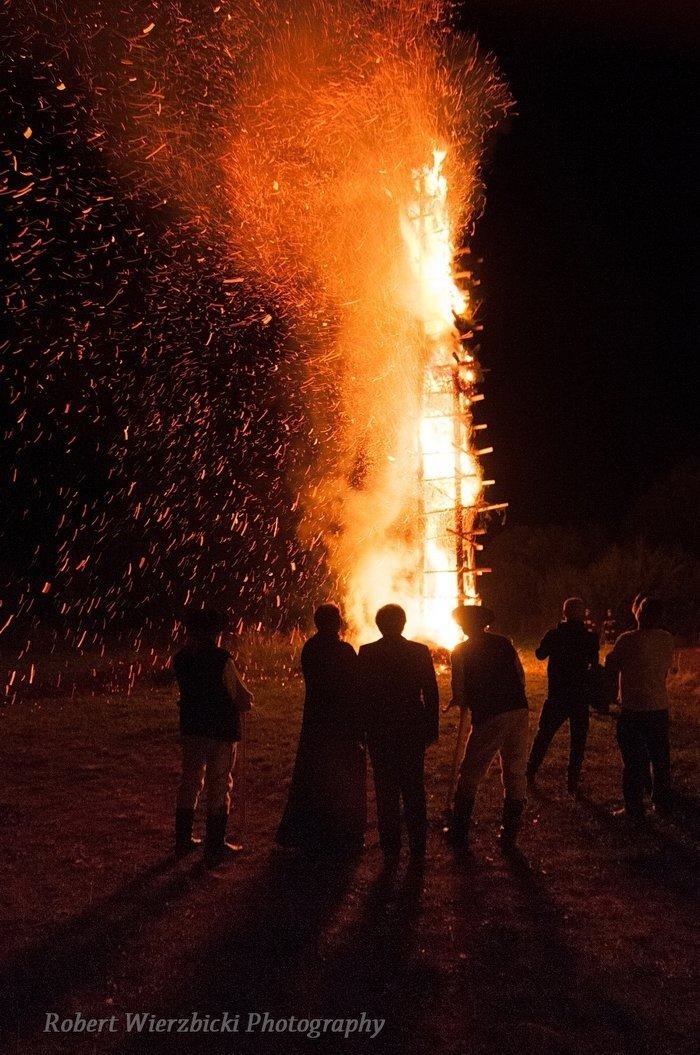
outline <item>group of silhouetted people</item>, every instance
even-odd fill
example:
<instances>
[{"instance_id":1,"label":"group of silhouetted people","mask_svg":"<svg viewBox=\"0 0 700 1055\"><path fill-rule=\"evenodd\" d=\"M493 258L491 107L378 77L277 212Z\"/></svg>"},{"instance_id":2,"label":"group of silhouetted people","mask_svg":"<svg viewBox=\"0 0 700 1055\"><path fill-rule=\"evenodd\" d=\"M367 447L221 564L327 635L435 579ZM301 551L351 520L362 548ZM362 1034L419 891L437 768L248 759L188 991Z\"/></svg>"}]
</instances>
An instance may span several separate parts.
<instances>
[{"instance_id":1,"label":"group of silhouetted people","mask_svg":"<svg viewBox=\"0 0 700 1055\"><path fill-rule=\"evenodd\" d=\"M532 746L528 754L529 717L523 666L510 640L489 630L495 614L483 605L462 605L452 614L466 636L451 654L452 704L471 715L471 725L443 834L456 851L468 849L471 818L479 785L495 757L499 758L504 794L499 842L506 853L515 849L527 797L555 734L568 721L570 734L568 792L577 795L587 739L594 680L602 676L611 694L619 690L618 742L623 760L623 791L626 815L635 823L643 820L647 790L659 812L671 809L667 677L674 660L674 638L661 627L661 606L652 598L637 599L633 608L638 627L619 636L601 669L598 636L586 626L586 608L578 597L564 602L562 621L546 634L534 654L548 663L548 691ZM287 803L277 834L277 844L311 854L362 850L366 825L366 753L372 764L380 846L387 859L397 858L402 846L402 813L411 857L420 861L426 852L427 816L424 771L425 751L439 735L439 692L429 647L403 637L407 615L396 603L379 608L375 619L381 638L356 650L341 638L342 617L335 604L323 604L314 613L316 632L304 645L300 659L306 689L301 733ZM253 703L229 653L216 644L225 624L219 613L200 609L187 617L188 641L172 660L178 683L183 762L176 812L175 855L183 857L199 845L192 832L199 793L206 790L205 862L212 867L242 848L226 841L233 768L245 713Z\"/></svg>"}]
</instances>

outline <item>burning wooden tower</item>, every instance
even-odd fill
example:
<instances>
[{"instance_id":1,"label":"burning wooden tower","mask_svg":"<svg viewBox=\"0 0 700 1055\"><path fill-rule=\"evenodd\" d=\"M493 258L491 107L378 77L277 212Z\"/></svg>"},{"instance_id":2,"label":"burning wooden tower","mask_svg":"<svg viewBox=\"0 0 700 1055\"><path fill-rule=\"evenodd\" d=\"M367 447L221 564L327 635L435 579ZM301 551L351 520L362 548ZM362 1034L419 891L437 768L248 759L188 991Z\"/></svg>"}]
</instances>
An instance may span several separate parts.
<instances>
[{"instance_id":1,"label":"burning wooden tower","mask_svg":"<svg viewBox=\"0 0 700 1055\"><path fill-rule=\"evenodd\" d=\"M420 383L420 409L417 433L418 519L421 542L421 606L426 625L434 624L438 611L447 612L458 603L479 603L478 577L491 569L478 566L484 514L505 509L507 503L488 503L483 492L495 481L484 479L480 460L492 452L491 446L481 446L478 439L487 426L473 420L473 405L484 398L479 388L483 375L477 360L479 327L473 319L473 290L476 285L468 249L453 250L447 206L447 182L441 171L445 153L435 150L433 167L424 167L415 174L416 203L408 214L415 233L412 241L417 279L424 296L425 310L421 313L425 342L425 368Z\"/></svg>"}]
</instances>

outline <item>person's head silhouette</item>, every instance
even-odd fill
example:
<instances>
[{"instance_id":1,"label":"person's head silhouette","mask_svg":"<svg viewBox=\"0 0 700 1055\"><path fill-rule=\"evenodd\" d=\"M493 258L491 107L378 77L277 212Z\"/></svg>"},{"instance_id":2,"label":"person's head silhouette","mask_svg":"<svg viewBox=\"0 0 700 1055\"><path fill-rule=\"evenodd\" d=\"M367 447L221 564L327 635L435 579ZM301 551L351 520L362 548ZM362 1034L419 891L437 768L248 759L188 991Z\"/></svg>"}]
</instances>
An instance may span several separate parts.
<instances>
[{"instance_id":1,"label":"person's head silhouette","mask_svg":"<svg viewBox=\"0 0 700 1055\"><path fill-rule=\"evenodd\" d=\"M571 597L564 602L562 612L565 620L575 622L584 622L587 611L583 600L578 597Z\"/></svg>"},{"instance_id":2,"label":"person's head silhouette","mask_svg":"<svg viewBox=\"0 0 700 1055\"><path fill-rule=\"evenodd\" d=\"M327 603L319 606L314 613L314 622L318 631L323 632L328 632L339 633L342 627L342 618L339 608L333 604Z\"/></svg>"},{"instance_id":3,"label":"person's head silhouette","mask_svg":"<svg viewBox=\"0 0 700 1055\"><path fill-rule=\"evenodd\" d=\"M397 638L402 635L406 622L406 614L403 608L396 604L387 604L378 610L375 617L375 621L378 628L383 637L390 638Z\"/></svg>"},{"instance_id":4,"label":"person's head silhouette","mask_svg":"<svg viewBox=\"0 0 700 1055\"><path fill-rule=\"evenodd\" d=\"M453 611L452 617L469 638L485 631L495 617L494 611L487 607L476 605L461 605Z\"/></svg>"},{"instance_id":5,"label":"person's head silhouette","mask_svg":"<svg viewBox=\"0 0 700 1055\"><path fill-rule=\"evenodd\" d=\"M198 642L206 642L215 641L224 630L227 622L224 614L214 608L206 608L202 609L189 609L185 612L184 623L190 638Z\"/></svg>"},{"instance_id":6,"label":"person's head silhouette","mask_svg":"<svg viewBox=\"0 0 700 1055\"><path fill-rule=\"evenodd\" d=\"M660 629L662 624L663 614L663 606L661 601L656 598L650 597L645 597L640 604L637 610L636 616L639 629Z\"/></svg>"}]
</instances>

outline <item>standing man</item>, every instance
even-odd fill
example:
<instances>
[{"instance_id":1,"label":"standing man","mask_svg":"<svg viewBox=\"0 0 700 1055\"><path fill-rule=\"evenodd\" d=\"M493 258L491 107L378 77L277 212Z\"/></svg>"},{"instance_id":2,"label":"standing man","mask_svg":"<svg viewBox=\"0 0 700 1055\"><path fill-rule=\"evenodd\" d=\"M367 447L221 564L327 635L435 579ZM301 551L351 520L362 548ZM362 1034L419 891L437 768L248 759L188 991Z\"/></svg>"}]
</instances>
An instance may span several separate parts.
<instances>
[{"instance_id":1,"label":"standing man","mask_svg":"<svg viewBox=\"0 0 700 1055\"><path fill-rule=\"evenodd\" d=\"M426 798L424 782L424 757L426 748L437 741L439 730L439 696L434 668L428 647L402 637L407 615L399 605L390 604L378 609L376 623L382 638L360 648L358 660L360 703L374 775L380 844L387 858L398 856L401 846L400 808L402 799L411 855L418 859L425 855L427 826Z\"/></svg>"},{"instance_id":2,"label":"standing man","mask_svg":"<svg viewBox=\"0 0 700 1055\"><path fill-rule=\"evenodd\" d=\"M617 728L617 738L623 761L623 791L626 815L633 823L644 820L644 793L649 777L649 766L651 762L652 798L656 811L669 814L671 807L671 796L668 699L666 682L669 671L675 667L675 646L673 636L661 627L662 605L657 599L645 597L636 608L637 629L622 634L606 658L605 668L619 678L621 712Z\"/></svg>"},{"instance_id":3,"label":"standing man","mask_svg":"<svg viewBox=\"0 0 700 1055\"><path fill-rule=\"evenodd\" d=\"M589 726L589 705L591 697L591 671L598 669L599 643L597 634L587 629L584 622L586 613L584 602L577 597L567 599L563 606L563 619L555 628L548 631L534 653L539 660L548 659L548 693L540 717L538 730L533 743L527 767L528 781L532 783L555 734L566 721L570 723L570 749L568 773L568 790L571 795L577 794Z\"/></svg>"},{"instance_id":4,"label":"standing man","mask_svg":"<svg viewBox=\"0 0 700 1055\"><path fill-rule=\"evenodd\" d=\"M460 770L447 837L456 849L468 849L470 822L478 787L495 756L499 756L504 794L504 801L500 839L503 850L514 849L521 825L526 796L526 770L529 716L523 668L515 648L507 638L487 631L495 615L489 608L465 604L454 611L453 616L468 638L452 651L452 704L471 711L472 725Z\"/></svg>"},{"instance_id":5,"label":"standing man","mask_svg":"<svg viewBox=\"0 0 700 1055\"><path fill-rule=\"evenodd\" d=\"M241 681L230 654L217 643L225 624L223 616L212 608L190 612L185 620L188 637L185 647L176 654L172 664L180 692L179 704L182 751L182 772L177 796L175 846L176 857L180 858L194 850L199 842L192 837L195 811L201 790L205 788L207 811L204 853L207 866L212 867L243 848L225 841L237 744L241 737L241 714L251 708L253 696Z\"/></svg>"}]
</instances>

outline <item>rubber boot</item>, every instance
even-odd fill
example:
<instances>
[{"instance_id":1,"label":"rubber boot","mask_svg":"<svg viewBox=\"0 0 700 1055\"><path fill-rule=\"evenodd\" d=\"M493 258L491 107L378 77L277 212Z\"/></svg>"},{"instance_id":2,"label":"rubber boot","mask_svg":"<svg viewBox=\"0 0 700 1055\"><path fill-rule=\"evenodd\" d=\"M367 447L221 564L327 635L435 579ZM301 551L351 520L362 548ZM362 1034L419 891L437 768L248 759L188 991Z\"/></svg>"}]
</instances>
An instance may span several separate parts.
<instances>
[{"instance_id":1,"label":"rubber boot","mask_svg":"<svg viewBox=\"0 0 700 1055\"><path fill-rule=\"evenodd\" d=\"M213 867L239 854L243 848L240 844L227 843L225 835L229 815L225 810L207 813L204 853L206 867Z\"/></svg>"},{"instance_id":2,"label":"rubber boot","mask_svg":"<svg viewBox=\"0 0 700 1055\"><path fill-rule=\"evenodd\" d=\"M522 819L525 806L525 800L516 800L505 797L504 802L502 820L499 838L501 848L505 853L515 849L519 832L522 826Z\"/></svg>"},{"instance_id":3,"label":"rubber boot","mask_svg":"<svg viewBox=\"0 0 700 1055\"><path fill-rule=\"evenodd\" d=\"M460 801L455 799L451 819L445 833L448 842L455 850L467 850L469 846L469 840L471 820L475 798L465 798Z\"/></svg>"},{"instance_id":4,"label":"rubber boot","mask_svg":"<svg viewBox=\"0 0 700 1055\"><path fill-rule=\"evenodd\" d=\"M177 808L175 816L175 855L177 859L183 858L198 848L201 844L203 840L193 837L193 830L195 813L194 809Z\"/></svg>"}]
</instances>

